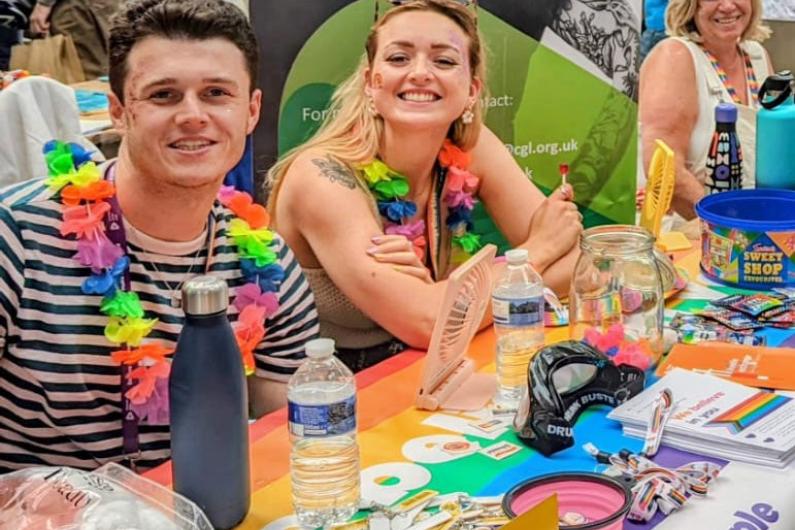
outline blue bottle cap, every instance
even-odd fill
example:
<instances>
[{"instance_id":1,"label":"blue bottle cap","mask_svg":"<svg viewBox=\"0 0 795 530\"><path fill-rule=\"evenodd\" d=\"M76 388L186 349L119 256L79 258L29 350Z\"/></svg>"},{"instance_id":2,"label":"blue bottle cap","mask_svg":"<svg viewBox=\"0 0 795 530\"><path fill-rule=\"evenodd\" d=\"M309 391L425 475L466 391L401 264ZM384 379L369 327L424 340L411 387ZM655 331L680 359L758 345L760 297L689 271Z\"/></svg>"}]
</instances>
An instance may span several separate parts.
<instances>
[{"instance_id":1,"label":"blue bottle cap","mask_svg":"<svg viewBox=\"0 0 795 530\"><path fill-rule=\"evenodd\" d=\"M722 102L718 104L715 108L715 119L717 123L736 123L737 119L737 108L734 104Z\"/></svg>"}]
</instances>

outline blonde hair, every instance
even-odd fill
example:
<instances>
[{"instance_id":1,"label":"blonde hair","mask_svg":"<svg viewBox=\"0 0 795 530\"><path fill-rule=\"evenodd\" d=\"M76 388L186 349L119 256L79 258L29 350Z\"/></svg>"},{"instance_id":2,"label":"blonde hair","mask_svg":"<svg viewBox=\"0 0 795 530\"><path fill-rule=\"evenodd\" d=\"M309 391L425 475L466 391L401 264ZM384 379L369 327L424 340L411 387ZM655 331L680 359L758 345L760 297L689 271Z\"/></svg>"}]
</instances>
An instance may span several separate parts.
<instances>
[{"instance_id":1,"label":"blonde hair","mask_svg":"<svg viewBox=\"0 0 795 530\"><path fill-rule=\"evenodd\" d=\"M441 14L452 20L462 29L469 39L469 64L473 77L485 82L485 60L474 14L456 0L408 0L386 12L372 27L366 41L364 54L355 72L337 88L331 99L326 117L319 129L308 141L290 151L274 164L268 173L267 184L271 186L268 204L269 211L274 212L281 185L290 167L301 154L309 150L318 149L348 165L352 169L372 161L377 156L383 131L383 119L370 113L368 97L365 92L365 72L373 63L378 44L378 30L391 19L402 13L414 11L429 11ZM477 97L471 110L474 118L470 124L464 124L460 117L451 124L448 136L452 142L465 150L471 149L477 141L483 117L482 99ZM368 188L362 183L363 190Z\"/></svg>"},{"instance_id":2,"label":"blonde hair","mask_svg":"<svg viewBox=\"0 0 795 530\"><path fill-rule=\"evenodd\" d=\"M698 31L694 21L698 5L698 0L670 0L665 13L666 23L666 33L671 36L686 37L695 42L701 42L702 38ZM761 42L767 39L772 33L769 27L762 23L762 0L751 0L752 12L751 19L740 40L753 40Z\"/></svg>"}]
</instances>

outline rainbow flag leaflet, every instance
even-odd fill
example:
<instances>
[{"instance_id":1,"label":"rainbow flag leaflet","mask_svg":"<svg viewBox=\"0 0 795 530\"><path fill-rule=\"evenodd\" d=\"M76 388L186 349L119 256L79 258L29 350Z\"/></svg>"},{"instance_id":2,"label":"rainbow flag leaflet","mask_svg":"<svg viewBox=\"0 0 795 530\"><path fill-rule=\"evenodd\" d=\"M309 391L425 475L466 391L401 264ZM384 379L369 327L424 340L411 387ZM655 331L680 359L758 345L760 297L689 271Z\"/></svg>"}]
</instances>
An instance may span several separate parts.
<instances>
[{"instance_id":1,"label":"rainbow flag leaflet","mask_svg":"<svg viewBox=\"0 0 795 530\"><path fill-rule=\"evenodd\" d=\"M739 433L767 416L791 400L789 397L767 392L760 392L743 401L706 424L707 427L726 427L734 434Z\"/></svg>"}]
</instances>

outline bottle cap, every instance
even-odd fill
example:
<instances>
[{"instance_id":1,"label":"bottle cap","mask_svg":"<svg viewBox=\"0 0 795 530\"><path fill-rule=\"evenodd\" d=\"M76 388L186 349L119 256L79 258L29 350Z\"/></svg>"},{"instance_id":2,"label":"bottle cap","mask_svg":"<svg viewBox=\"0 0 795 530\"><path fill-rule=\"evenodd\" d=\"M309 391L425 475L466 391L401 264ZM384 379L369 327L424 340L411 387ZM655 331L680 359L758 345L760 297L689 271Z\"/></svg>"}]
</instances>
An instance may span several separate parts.
<instances>
[{"instance_id":1,"label":"bottle cap","mask_svg":"<svg viewBox=\"0 0 795 530\"><path fill-rule=\"evenodd\" d=\"M307 342L305 347L307 356L311 358L321 358L329 356L333 354L335 350L335 340L328 338L321 338L317 339L314 339Z\"/></svg>"},{"instance_id":2,"label":"bottle cap","mask_svg":"<svg viewBox=\"0 0 795 530\"><path fill-rule=\"evenodd\" d=\"M208 315L218 313L226 310L228 306L228 288L226 282L220 278L210 275L201 275L186 281L182 289L182 301L184 312L188 315Z\"/></svg>"},{"instance_id":3,"label":"bottle cap","mask_svg":"<svg viewBox=\"0 0 795 530\"><path fill-rule=\"evenodd\" d=\"M795 90L795 78L790 70L784 70L768 77L759 88L758 97L760 103L766 110L771 110L789 100Z\"/></svg>"},{"instance_id":4,"label":"bottle cap","mask_svg":"<svg viewBox=\"0 0 795 530\"><path fill-rule=\"evenodd\" d=\"M511 249L506 252L505 255L508 263L512 265L522 265L527 263L529 259L529 252L525 249Z\"/></svg>"},{"instance_id":5,"label":"bottle cap","mask_svg":"<svg viewBox=\"0 0 795 530\"><path fill-rule=\"evenodd\" d=\"M734 104L722 102L718 104L715 108L715 119L717 123L736 123L737 119L737 108Z\"/></svg>"},{"instance_id":6,"label":"bottle cap","mask_svg":"<svg viewBox=\"0 0 795 530\"><path fill-rule=\"evenodd\" d=\"M795 78L790 70L784 70L768 76L764 83L768 85L769 90L773 90L780 91L784 90L792 84L795 80Z\"/></svg>"}]
</instances>

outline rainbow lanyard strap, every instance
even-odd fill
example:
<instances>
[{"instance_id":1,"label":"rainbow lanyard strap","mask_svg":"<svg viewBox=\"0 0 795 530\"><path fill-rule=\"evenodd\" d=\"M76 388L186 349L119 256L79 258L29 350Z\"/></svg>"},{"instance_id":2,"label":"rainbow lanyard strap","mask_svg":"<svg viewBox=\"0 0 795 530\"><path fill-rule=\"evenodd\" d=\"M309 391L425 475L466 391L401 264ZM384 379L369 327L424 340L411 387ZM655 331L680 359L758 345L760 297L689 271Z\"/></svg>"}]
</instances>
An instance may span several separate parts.
<instances>
[{"instance_id":1,"label":"rainbow lanyard strap","mask_svg":"<svg viewBox=\"0 0 795 530\"><path fill-rule=\"evenodd\" d=\"M738 48L740 53L744 60L747 86L750 94L748 106L755 107L758 103L758 94L759 86L754 71L750 55L741 48ZM720 65L717 59L712 53L702 46L701 48L706 55L716 73L735 104L743 105L742 101L730 81L726 72Z\"/></svg>"},{"instance_id":2,"label":"rainbow lanyard strap","mask_svg":"<svg viewBox=\"0 0 795 530\"><path fill-rule=\"evenodd\" d=\"M123 454L132 461L140 456L137 423L169 424L168 383L170 367L167 357L175 351L153 341L143 342L159 321L155 318L147 318L137 293L131 290L126 236L113 178L105 179L87 151L78 145L52 141L43 147L49 175L47 185L59 193L64 206L60 235L73 236L77 239L77 251L73 258L80 265L91 268L92 274L80 285L83 294L102 296L100 312L109 318L103 333L109 342L122 348L111 353L111 357L121 368ZM265 336L265 320L276 312L279 306L278 292L285 275L274 248L277 244L274 234L268 229L270 218L264 207L255 203L249 194L223 186L218 195L219 202L231 210L235 216L230 220L226 233L236 245L245 284L237 290L233 305L239 312L234 330L247 376L255 370L253 351ZM208 225L208 240L214 241L214 224ZM114 166L108 172L111 178Z\"/></svg>"},{"instance_id":3,"label":"rainbow lanyard strap","mask_svg":"<svg viewBox=\"0 0 795 530\"><path fill-rule=\"evenodd\" d=\"M438 157L439 164L445 172L443 200L448 209L446 224L451 233L453 249L451 260L456 265L463 263L481 248L482 244L478 235L471 232L472 228L472 211L476 202L474 195L480 180L468 170L471 158L469 153L465 152L446 138ZM403 235L412 243L415 254L423 261L427 242L425 236L426 225L424 220L409 221L418 211L415 203L406 199L410 191L408 180L381 161L377 159L360 167L365 182L375 197L379 212L384 219L384 233Z\"/></svg>"}]
</instances>

